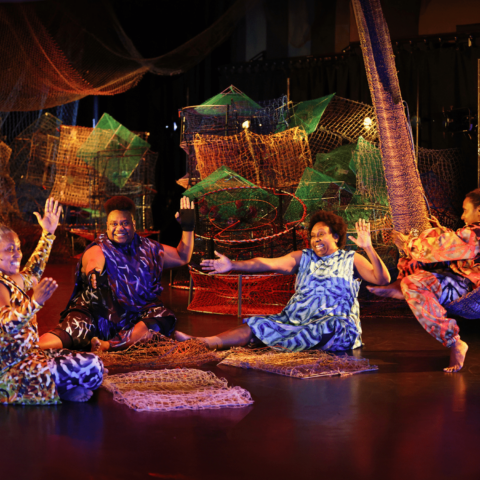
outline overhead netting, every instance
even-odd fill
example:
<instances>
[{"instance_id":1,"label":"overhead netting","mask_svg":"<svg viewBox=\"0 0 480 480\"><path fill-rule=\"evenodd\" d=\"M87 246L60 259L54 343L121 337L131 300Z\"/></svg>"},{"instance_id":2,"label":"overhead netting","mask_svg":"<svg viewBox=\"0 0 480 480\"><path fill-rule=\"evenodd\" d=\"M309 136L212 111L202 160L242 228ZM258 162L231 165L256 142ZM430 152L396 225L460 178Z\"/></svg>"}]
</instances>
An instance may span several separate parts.
<instances>
[{"instance_id":1,"label":"overhead netting","mask_svg":"<svg viewBox=\"0 0 480 480\"><path fill-rule=\"evenodd\" d=\"M246 129L240 134L226 137L222 137L199 135L195 137L194 146L197 162L197 167L202 180L223 165L227 166L243 177L259 186L284 187L298 183L305 168L313 166L306 131L300 127L295 127L280 133L269 135L258 135Z\"/></svg>"},{"instance_id":2,"label":"overhead netting","mask_svg":"<svg viewBox=\"0 0 480 480\"><path fill-rule=\"evenodd\" d=\"M113 393L114 400L125 405L137 411L168 411L212 409L242 407L254 404L249 392L239 386L229 387L226 379L217 377L214 373L193 369L176 369L174 370L152 370L132 372L123 374L109 375L104 379L102 386Z\"/></svg>"},{"instance_id":3,"label":"overhead netting","mask_svg":"<svg viewBox=\"0 0 480 480\"><path fill-rule=\"evenodd\" d=\"M268 274L228 274L210 275L191 268L190 273L193 280L195 294L187 310L205 313L243 316L276 314L281 312L293 294L296 275Z\"/></svg>"},{"instance_id":4,"label":"overhead netting","mask_svg":"<svg viewBox=\"0 0 480 480\"><path fill-rule=\"evenodd\" d=\"M178 74L188 70L208 55L211 51L228 37L249 8L258 3L258 0L237 0L210 26L184 44L161 56L147 59L143 58L125 33L108 2L89 1L77 3L54 0L45 0L41 2L4 2L0 4L0 17L2 21L0 32L0 112L30 111L62 105L90 95L112 95L124 92L138 83L146 72L162 75Z\"/></svg>"},{"instance_id":5,"label":"overhead netting","mask_svg":"<svg viewBox=\"0 0 480 480\"><path fill-rule=\"evenodd\" d=\"M340 356L327 353L321 350L312 350L301 352L287 352L269 347L260 349L232 348L230 355L218 364L257 370L303 379L337 375L344 376L378 370L378 366L370 365L368 360L344 355Z\"/></svg>"},{"instance_id":6,"label":"overhead netting","mask_svg":"<svg viewBox=\"0 0 480 480\"><path fill-rule=\"evenodd\" d=\"M139 342L124 350L108 352L102 352L99 354L106 368L150 369L151 368L171 368L198 367L206 363L220 360L224 357L223 353L212 351L208 349L205 343L195 339L191 339L184 342L177 342L160 334L153 334L151 339L145 342Z\"/></svg>"}]
</instances>

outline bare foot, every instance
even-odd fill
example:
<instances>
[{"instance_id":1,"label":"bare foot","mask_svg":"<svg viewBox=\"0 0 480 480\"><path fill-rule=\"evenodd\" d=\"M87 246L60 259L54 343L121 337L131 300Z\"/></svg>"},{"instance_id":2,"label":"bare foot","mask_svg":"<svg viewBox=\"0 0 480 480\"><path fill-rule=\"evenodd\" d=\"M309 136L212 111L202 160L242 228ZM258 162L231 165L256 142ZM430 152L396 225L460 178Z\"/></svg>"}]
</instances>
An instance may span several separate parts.
<instances>
[{"instance_id":1,"label":"bare foot","mask_svg":"<svg viewBox=\"0 0 480 480\"><path fill-rule=\"evenodd\" d=\"M386 286L368 286L367 289L372 293L378 296L399 299L404 300L404 296L401 290L400 284L402 280L396 280L396 281Z\"/></svg>"},{"instance_id":2,"label":"bare foot","mask_svg":"<svg viewBox=\"0 0 480 480\"><path fill-rule=\"evenodd\" d=\"M110 342L101 340L97 337L93 337L91 341L91 352L97 353L98 352L108 351L110 348Z\"/></svg>"},{"instance_id":3,"label":"bare foot","mask_svg":"<svg viewBox=\"0 0 480 480\"><path fill-rule=\"evenodd\" d=\"M464 364L465 357L468 350L468 345L460 339L458 339L455 344L455 345L450 348L450 363L449 367L445 368L444 367L444 371L449 373L453 373L457 372L461 370Z\"/></svg>"},{"instance_id":4,"label":"bare foot","mask_svg":"<svg viewBox=\"0 0 480 480\"><path fill-rule=\"evenodd\" d=\"M190 339L195 339L204 342L208 347L211 350L221 349L223 345L221 339L215 336L207 337L199 337L191 336L179 331L174 331L174 339L179 342L183 342Z\"/></svg>"},{"instance_id":5,"label":"bare foot","mask_svg":"<svg viewBox=\"0 0 480 480\"><path fill-rule=\"evenodd\" d=\"M81 386L77 386L77 387L67 390L63 392L59 393L60 398L65 401L80 402L85 402L89 400L93 395L93 391Z\"/></svg>"}]
</instances>

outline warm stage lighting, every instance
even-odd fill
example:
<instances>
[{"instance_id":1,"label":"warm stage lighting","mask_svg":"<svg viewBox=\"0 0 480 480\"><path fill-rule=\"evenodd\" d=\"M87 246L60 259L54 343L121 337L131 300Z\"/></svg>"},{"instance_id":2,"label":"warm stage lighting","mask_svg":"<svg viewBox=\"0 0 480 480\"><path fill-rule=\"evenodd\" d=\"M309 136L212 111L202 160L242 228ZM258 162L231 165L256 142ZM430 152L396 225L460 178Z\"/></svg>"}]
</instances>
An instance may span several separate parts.
<instances>
[{"instance_id":1,"label":"warm stage lighting","mask_svg":"<svg viewBox=\"0 0 480 480\"><path fill-rule=\"evenodd\" d=\"M243 122L242 126L244 129L248 129L250 126L250 121L246 120L248 121Z\"/></svg>"},{"instance_id":2,"label":"warm stage lighting","mask_svg":"<svg viewBox=\"0 0 480 480\"><path fill-rule=\"evenodd\" d=\"M372 119L370 117L366 117L364 120L363 124L366 129L370 129L372 125Z\"/></svg>"}]
</instances>

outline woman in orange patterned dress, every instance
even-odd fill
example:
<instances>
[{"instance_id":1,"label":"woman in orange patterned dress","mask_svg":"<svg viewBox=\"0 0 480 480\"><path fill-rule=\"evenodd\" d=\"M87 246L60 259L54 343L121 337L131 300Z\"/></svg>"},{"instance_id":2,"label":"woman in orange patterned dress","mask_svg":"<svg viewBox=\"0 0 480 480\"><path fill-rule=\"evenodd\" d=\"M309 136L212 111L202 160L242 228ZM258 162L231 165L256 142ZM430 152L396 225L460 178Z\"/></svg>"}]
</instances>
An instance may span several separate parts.
<instances>
[{"instance_id":1,"label":"woman in orange patterned dress","mask_svg":"<svg viewBox=\"0 0 480 480\"><path fill-rule=\"evenodd\" d=\"M0 403L17 404L58 404L61 399L73 401L86 401L91 397L93 389L100 385L103 377L103 366L100 359L91 353L83 354L65 351L47 352L40 350L38 343L38 329L36 314L57 288L56 282L51 278L40 280L46 265L55 236L53 234L58 224L61 208L53 199L47 199L45 207L45 216L35 213L43 229L42 236L35 250L24 269L20 273L20 263L22 256L18 235L7 227L0 224ZM25 293L33 288L32 299Z\"/></svg>"}]
</instances>

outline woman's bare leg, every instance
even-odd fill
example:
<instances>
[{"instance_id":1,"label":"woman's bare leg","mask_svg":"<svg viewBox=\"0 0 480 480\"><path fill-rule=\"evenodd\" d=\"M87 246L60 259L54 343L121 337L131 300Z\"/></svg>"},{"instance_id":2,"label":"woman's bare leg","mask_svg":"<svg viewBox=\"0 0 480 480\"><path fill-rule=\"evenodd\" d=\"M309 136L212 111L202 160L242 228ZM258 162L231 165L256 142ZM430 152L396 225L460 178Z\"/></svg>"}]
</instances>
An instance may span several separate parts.
<instances>
[{"instance_id":1,"label":"woman's bare leg","mask_svg":"<svg viewBox=\"0 0 480 480\"><path fill-rule=\"evenodd\" d=\"M194 338L204 341L210 349L214 350L215 349L220 350L235 346L244 346L248 344L254 336L251 329L247 324L243 324L214 336L208 337L197 337L191 336L179 331L174 332L174 339L181 342Z\"/></svg>"},{"instance_id":2,"label":"woman's bare leg","mask_svg":"<svg viewBox=\"0 0 480 480\"><path fill-rule=\"evenodd\" d=\"M59 337L51 333L44 333L39 339L39 347L44 350L49 349L60 349L64 348L62 342Z\"/></svg>"}]
</instances>

